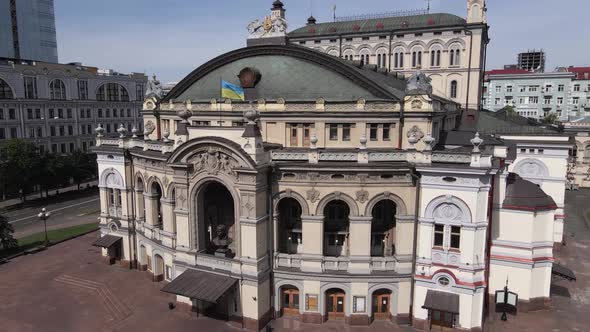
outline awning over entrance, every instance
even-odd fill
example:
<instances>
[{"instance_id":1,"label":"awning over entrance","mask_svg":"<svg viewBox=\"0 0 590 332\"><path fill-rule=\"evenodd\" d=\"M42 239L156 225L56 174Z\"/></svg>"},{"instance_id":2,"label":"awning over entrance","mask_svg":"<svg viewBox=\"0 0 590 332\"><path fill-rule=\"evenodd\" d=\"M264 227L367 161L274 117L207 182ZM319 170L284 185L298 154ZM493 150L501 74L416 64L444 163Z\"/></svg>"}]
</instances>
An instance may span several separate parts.
<instances>
[{"instance_id":1,"label":"awning over entrance","mask_svg":"<svg viewBox=\"0 0 590 332\"><path fill-rule=\"evenodd\" d=\"M440 311L452 313L457 314L459 313L459 295L431 290L428 290L426 297L425 302L422 308L427 309Z\"/></svg>"},{"instance_id":2,"label":"awning over entrance","mask_svg":"<svg viewBox=\"0 0 590 332\"><path fill-rule=\"evenodd\" d=\"M92 245L105 248L109 248L111 247L119 241L122 240L122 237L119 237L111 235L104 235L95 241Z\"/></svg>"},{"instance_id":3,"label":"awning over entrance","mask_svg":"<svg viewBox=\"0 0 590 332\"><path fill-rule=\"evenodd\" d=\"M553 263L552 268L552 274L562 277L571 281L576 280L576 276L572 270L562 265L555 263Z\"/></svg>"},{"instance_id":4,"label":"awning over entrance","mask_svg":"<svg viewBox=\"0 0 590 332\"><path fill-rule=\"evenodd\" d=\"M206 272L194 270L187 270L161 289L161 291L204 301L211 303L215 303L233 286L237 283L238 279Z\"/></svg>"}]
</instances>

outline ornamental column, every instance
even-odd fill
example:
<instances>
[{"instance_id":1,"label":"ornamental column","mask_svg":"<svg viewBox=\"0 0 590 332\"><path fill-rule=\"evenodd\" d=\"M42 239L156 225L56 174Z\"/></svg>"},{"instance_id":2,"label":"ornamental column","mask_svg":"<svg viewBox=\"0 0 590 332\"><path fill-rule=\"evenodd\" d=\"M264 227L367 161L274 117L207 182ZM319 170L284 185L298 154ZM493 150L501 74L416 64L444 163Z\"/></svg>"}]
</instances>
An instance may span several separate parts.
<instances>
[{"instance_id":1,"label":"ornamental column","mask_svg":"<svg viewBox=\"0 0 590 332\"><path fill-rule=\"evenodd\" d=\"M322 272L322 264L324 241L324 215L318 215L314 216L308 215L301 215L302 223L302 239L303 247L301 267L301 271L318 272Z\"/></svg>"}]
</instances>

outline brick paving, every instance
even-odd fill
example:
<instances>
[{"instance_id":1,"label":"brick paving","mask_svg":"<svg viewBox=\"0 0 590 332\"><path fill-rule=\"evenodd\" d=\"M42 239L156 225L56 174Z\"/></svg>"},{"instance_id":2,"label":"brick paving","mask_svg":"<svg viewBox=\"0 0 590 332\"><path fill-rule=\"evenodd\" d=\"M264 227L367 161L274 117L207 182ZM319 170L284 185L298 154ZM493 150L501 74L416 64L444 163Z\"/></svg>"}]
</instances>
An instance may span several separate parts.
<instances>
[{"instance_id":1,"label":"brick paving","mask_svg":"<svg viewBox=\"0 0 590 332\"><path fill-rule=\"evenodd\" d=\"M19 257L7 264L0 265L0 332L29 331L60 332L81 331L241 331L227 323L204 317L197 318L184 311L168 309L168 302L174 301L174 296L159 291L163 283L153 283L147 273L115 266L107 266L101 261L99 249L90 245L98 233L91 234L57 245L37 254ZM511 332L515 331L529 332L590 331L590 235L590 225L585 222L583 215L589 207L590 191L568 192L566 210L566 245L557 255L557 260L575 271L578 279L575 283L557 279L554 284L551 309L529 313L520 313L516 316L509 316L508 322L499 321L499 314L493 314L487 321L485 331ZM370 327L352 327L336 322L320 325L304 324L294 319L280 319L271 323L272 331L413 331L408 327L402 327L386 322L376 322Z\"/></svg>"}]
</instances>

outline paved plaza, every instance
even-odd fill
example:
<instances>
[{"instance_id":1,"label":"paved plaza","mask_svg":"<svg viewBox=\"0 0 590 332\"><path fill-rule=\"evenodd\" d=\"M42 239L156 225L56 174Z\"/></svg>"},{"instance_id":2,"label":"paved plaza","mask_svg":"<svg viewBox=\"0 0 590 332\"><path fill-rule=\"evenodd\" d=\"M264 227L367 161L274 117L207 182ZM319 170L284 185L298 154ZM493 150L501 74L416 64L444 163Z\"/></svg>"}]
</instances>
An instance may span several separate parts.
<instances>
[{"instance_id":1,"label":"paved plaza","mask_svg":"<svg viewBox=\"0 0 590 332\"><path fill-rule=\"evenodd\" d=\"M93 233L57 245L37 254L19 257L6 264L0 266L1 281L0 286L0 332L27 331L189 331L240 331L224 322L202 317L198 318L180 310L169 310L168 302L174 301L174 296L160 292L163 283L152 283L148 273L104 264L100 257L99 249L90 245L99 234ZM578 279L575 283L556 279L553 287L551 309L547 310L510 316L508 322L501 322L497 314L490 317L486 324L486 331L552 332L565 331L588 331L590 298L590 228L583 216L590 207L590 191L567 192L566 246L557 254L556 260L574 270ZM272 331L412 331L410 327L400 327L390 323L375 323L370 327L352 327L339 323L328 323L320 326L307 324L291 319L281 319L272 323Z\"/></svg>"}]
</instances>

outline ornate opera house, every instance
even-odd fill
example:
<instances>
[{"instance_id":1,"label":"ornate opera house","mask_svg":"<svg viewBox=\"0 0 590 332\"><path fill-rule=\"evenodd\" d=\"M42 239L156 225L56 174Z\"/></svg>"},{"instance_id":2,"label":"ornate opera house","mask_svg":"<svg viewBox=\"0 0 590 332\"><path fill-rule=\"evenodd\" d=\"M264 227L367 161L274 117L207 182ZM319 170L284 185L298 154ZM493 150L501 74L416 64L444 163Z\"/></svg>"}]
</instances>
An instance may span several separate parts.
<instances>
[{"instance_id":1,"label":"ornate opera house","mask_svg":"<svg viewBox=\"0 0 590 332\"><path fill-rule=\"evenodd\" d=\"M269 16L251 46L220 55L193 71L163 98L153 92L144 100L144 135L121 128L118 137L106 137L99 125L96 149L100 175L101 237L95 244L103 247L105 261L149 271L165 292L176 294L177 303L200 313L226 319L248 329L259 330L275 317L291 316L306 322L320 324L328 320L342 320L342 324L368 325L377 320L389 320L394 324L409 324L427 330L439 326L461 330L480 330L495 292L507 286L518 296L518 311L548 306L554 244L562 241L564 192L569 140L549 133L517 129L503 133L509 120L475 112L462 112L459 104L434 93L429 78L419 71L409 78L285 42L284 27ZM220 99L220 78L243 88L246 101Z\"/></svg>"}]
</instances>

